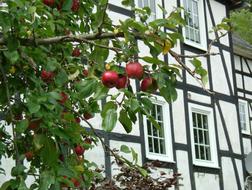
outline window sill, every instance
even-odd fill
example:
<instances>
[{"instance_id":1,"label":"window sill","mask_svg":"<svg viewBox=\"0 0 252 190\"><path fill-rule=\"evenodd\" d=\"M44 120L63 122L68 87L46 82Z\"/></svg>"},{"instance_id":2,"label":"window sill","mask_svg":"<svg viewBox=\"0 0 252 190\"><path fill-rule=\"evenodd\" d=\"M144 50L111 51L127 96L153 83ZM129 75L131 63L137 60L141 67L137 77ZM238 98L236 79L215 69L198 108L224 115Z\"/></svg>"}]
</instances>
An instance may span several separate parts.
<instances>
[{"instance_id":1,"label":"window sill","mask_svg":"<svg viewBox=\"0 0 252 190\"><path fill-rule=\"evenodd\" d=\"M189 40L186 40L185 38L184 43L185 44L192 47L199 49L206 52L207 50L207 45L205 44L198 44L193 42Z\"/></svg>"},{"instance_id":2,"label":"window sill","mask_svg":"<svg viewBox=\"0 0 252 190\"><path fill-rule=\"evenodd\" d=\"M241 131L242 135L250 136L251 138L252 134L250 132L246 131L242 131L242 133Z\"/></svg>"},{"instance_id":3,"label":"window sill","mask_svg":"<svg viewBox=\"0 0 252 190\"><path fill-rule=\"evenodd\" d=\"M196 161L198 162L192 164L195 166L200 167L211 168L216 169L220 169L220 167L215 163L211 163L203 162L201 163L200 161Z\"/></svg>"},{"instance_id":4,"label":"window sill","mask_svg":"<svg viewBox=\"0 0 252 190\"><path fill-rule=\"evenodd\" d=\"M158 161L168 163L173 163L171 164L177 163L175 161L170 159L169 157L161 155L146 155L146 158L151 161Z\"/></svg>"}]
</instances>

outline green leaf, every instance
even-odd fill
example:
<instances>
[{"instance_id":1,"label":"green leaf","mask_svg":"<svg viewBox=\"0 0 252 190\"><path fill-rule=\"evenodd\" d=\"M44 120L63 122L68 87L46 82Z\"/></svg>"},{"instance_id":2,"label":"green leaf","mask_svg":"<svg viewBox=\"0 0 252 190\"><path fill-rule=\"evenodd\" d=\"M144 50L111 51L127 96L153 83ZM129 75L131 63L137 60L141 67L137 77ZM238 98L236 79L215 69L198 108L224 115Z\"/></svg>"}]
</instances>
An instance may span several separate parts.
<instances>
[{"instance_id":1,"label":"green leaf","mask_svg":"<svg viewBox=\"0 0 252 190\"><path fill-rule=\"evenodd\" d=\"M120 112L119 120L120 122L123 126L126 132L129 133L132 131L132 122L128 116L127 112L126 112L123 108Z\"/></svg>"},{"instance_id":2,"label":"green leaf","mask_svg":"<svg viewBox=\"0 0 252 190\"><path fill-rule=\"evenodd\" d=\"M103 115L102 128L107 132L111 132L114 128L116 124L117 120L117 113L116 109L112 109L114 108L110 109L107 110L105 115Z\"/></svg>"},{"instance_id":3,"label":"green leaf","mask_svg":"<svg viewBox=\"0 0 252 190\"><path fill-rule=\"evenodd\" d=\"M132 0L122 0L121 4L125 6L132 6L134 3L134 1Z\"/></svg>"},{"instance_id":4,"label":"green leaf","mask_svg":"<svg viewBox=\"0 0 252 190\"><path fill-rule=\"evenodd\" d=\"M146 56L141 58L142 59L146 62L155 64L160 65L158 64L163 64L165 63L157 58L155 58Z\"/></svg>"},{"instance_id":5,"label":"green leaf","mask_svg":"<svg viewBox=\"0 0 252 190\"><path fill-rule=\"evenodd\" d=\"M9 36L7 39L7 46L9 51L12 52L17 50L20 44L18 39L17 38L13 36ZM18 58L17 54L15 59L19 59Z\"/></svg>"},{"instance_id":6,"label":"green leaf","mask_svg":"<svg viewBox=\"0 0 252 190\"><path fill-rule=\"evenodd\" d=\"M55 183L55 176L53 172L51 171L44 171L41 173L39 185L39 190L48 190L50 186L51 185Z\"/></svg>"},{"instance_id":7,"label":"green leaf","mask_svg":"<svg viewBox=\"0 0 252 190\"><path fill-rule=\"evenodd\" d=\"M138 161L138 155L136 151L132 148L130 148L131 150L132 155L133 159L133 162L137 163Z\"/></svg>"},{"instance_id":8,"label":"green leaf","mask_svg":"<svg viewBox=\"0 0 252 190\"><path fill-rule=\"evenodd\" d=\"M36 150L40 150L44 145L47 139L46 136L42 135L34 135L33 143Z\"/></svg>"},{"instance_id":9,"label":"green leaf","mask_svg":"<svg viewBox=\"0 0 252 190\"><path fill-rule=\"evenodd\" d=\"M96 87L98 83L96 79L92 78L87 78L77 84L76 87L79 92L79 94L78 94L80 98L85 98L90 96L91 95L96 91Z\"/></svg>"},{"instance_id":10,"label":"green leaf","mask_svg":"<svg viewBox=\"0 0 252 190\"><path fill-rule=\"evenodd\" d=\"M101 114L102 117L105 117L106 113L109 109L117 109L117 104L116 106L115 102L109 101L110 102L106 102L103 107Z\"/></svg>"},{"instance_id":11,"label":"green leaf","mask_svg":"<svg viewBox=\"0 0 252 190\"><path fill-rule=\"evenodd\" d=\"M28 121L26 118L25 120L19 121L16 126L16 128L15 128L17 133L22 133L27 129L28 125Z\"/></svg>"},{"instance_id":12,"label":"green leaf","mask_svg":"<svg viewBox=\"0 0 252 190\"><path fill-rule=\"evenodd\" d=\"M160 94L164 97L167 102L171 102L176 100L177 98L177 92L175 88L176 87L174 87L170 85L171 86L166 86L160 89L158 90L160 90Z\"/></svg>"},{"instance_id":13,"label":"green leaf","mask_svg":"<svg viewBox=\"0 0 252 190\"><path fill-rule=\"evenodd\" d=\"M22 177L19 185L18 190L29 190L25 183L24 179Z\"/></svg>"},{"instance_id":14,"label":"green leaf","mask_svg":"<svg viewBox=\"0 0 252 190\"><path fill-rule=\"evenodd\" d=\"M189 61L195 66L195 68L201 67L202 63L201 65L201 61L195 58L192 60Z\"/></svg>"},{"instance_id":15,"label":"green leaf","mask_svg":"<svg viewBox=\"0 0 252 190\"><path fill-rule=\"evenodd\" d=\"M62 5L62 10L66 11L70 11L72 6L72 1L74 0L65 0L63 6Z\"/></svg>"},{"instance_id":16,"label":"green leaf","mask_svg":"<svg viewBox=\"0 0 252 190\"><path fill-rule=\"evenodd\" d=\"M56 165L58 157L55 143L51 138L46 138L46 142L45 140L44 145L41 151L40 155L43 161L43 163L44 163L49 166L54 167ZM49 155L51 156L48 156Z\"/></svg>"},{"instance_id":17,"label":"green leaf","mask_svg":"<svg viewBox=\"0 0 252 190\"><path fill-rule=\"evenodd\" d=\"M144 169L139 167L138 169L140 172L142 176L146 177L148 174L148 172Z\"/></svg>"},{"instance_id":18,"label":"green leaf","mask_svg":"<svg viewBox=\"0 0 252 190\"><path fill-rule=\"evenodd\" d=\"M55 81L56 85L60 87L64 85L68 80L68 76L65 70L63 69L61 69L59 73L57 75L55 79Z\"/></svg>"},{"instance_id":19,"label":"green leaf","mask_svg":"<svg viewBox=\"0 0 252 190\"><path fill-rule=\"evenodd\" d=\"M32 6L28 8L28 13L31 14L35 13L36 11L36 7L34 6Z\"/></svg>"},{"instance_id":20,"label":"green leaf","mask_svg":"<svg viewBox=\"0 0 252 190\"><path fill-rule=\"evenodd\" d=\"M127 153L125 154L131 153L131 151L129 147L125 145L121 145L120 150L122 152Z\"/></svg>"},{"instance_id":21,"label":"green leaf","mask_svg":"<svg viewBox=\"0 0 252 190\"><path fill-rule=\"evenodd\" d=\"M39 104L35 102L29 101L28 99L27 104L27 106L29 110L29 111L31 114L36 113L40 110L40 104Z\"/></svg>"},{"instance_id":22,"label":"green leaf","mask_svg":"<svg viewBox=\"0 0 252 190\"><path fill-rule=\"evenodd\" d=\"M93 98L97 101L102 99L105 98L109 90L108 88L103 85L99 85L98 87L97 85L96 91Z\"/></svg>"},{"instance_id":23,"label":"green leaf","mask_svg":"<svg viewBox=\"0 0 252 190\"><path fill-rule=\"evenodd\" d=\"M147 110L151 110L153 106L153 104L149 98L146 98L144 97L140 99L140 100L143 105Z\"/></svg>"},{"instance_id":24,"label":"green leaf","mask_svg":"<svg viewBox=\"0 0 252 190\"><path fill-rule=\"evenodd\" d=\"M4 51L4 54L7 59L12 63L10 64L13 64L17 62L19 58L19 55L17 51L10 51L12 52L8 51Z\"/></svg>"},{"instance_id":25,"label":"green leaf","mask_svg":"<svg viewBox=\"0 0 252 190\"><path fill-rule=\"evenodd\" d=\"M11 171L11 175L14 176L22 175L24 172L26 168L24 165L20 164L16 165L18 166L13 167Z\"/></svg>"}]
</instances>

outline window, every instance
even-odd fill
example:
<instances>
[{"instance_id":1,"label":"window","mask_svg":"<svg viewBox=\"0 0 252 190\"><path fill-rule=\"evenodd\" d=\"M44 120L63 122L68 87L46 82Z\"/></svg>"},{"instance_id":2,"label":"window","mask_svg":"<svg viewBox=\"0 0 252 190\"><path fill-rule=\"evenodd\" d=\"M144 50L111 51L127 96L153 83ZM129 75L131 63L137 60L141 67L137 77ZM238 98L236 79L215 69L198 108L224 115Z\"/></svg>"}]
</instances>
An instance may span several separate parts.
<instances>
[{"instance_id":1,"label":"window","mask_svg":"<svg viewBox=\"0 0 252 190\"><path fill-rule=\"evenodd\" d=\"M241 129L243 133L248 133L249 135L250 131L249 122L248 107L247 102L243 100L239 100L239 113L240 121Z\"/></svg>"},{"instance_id":2,"label":"window","mask_svg":"<svg viewBox=\"0 0 252 190\"><path fill-rule=\"evenodd\" d=\"M159 124L161 128L158 131L157 129L145 116L144 119L144 125L145 141L146 153L146 157L150 159L164 161L171 162L173 161L172 148L171 133L170 129L169 116L169 107L168 105L163 98L159 97L158 100L152 100L153 104L153 107L151 111L151 114L153 117Z\"/></svg>"},{"instance_id":3,"label":"window","mask_svg":"<svg viewBox=\"0 0 252 190\"><path fill-rule=\"evenodd\" d=\"M148 20L148 21L152 21L156 19L156 0L138 0L138 6L142 8L145 7L149 7L151 10L151 14L149 19Z\"/></svg>"},{"instance_id":4,"label":"window","mask_svg":"<svg viewBox=\"0 0 252 190\"><path fill-rule=\"evenodd\" d=\"M182 0L182 4L185 9L186 13L184 16L186 21L186 25L183 30L183 34L185 39L185 43L189 45L191 45L201 49L206 50L206 41L205 22L203 2L202 0Z\"/></svg>"},{"instance_id":5,"label":"window","mask_svg":"<svg viewBox=\"0 0 252 190\"><path fill-rule=\"evenodd\" d=\"M189 119L190 117L190 128L192 145L193 159L194 164L197 165L208 167L218 167L217 154L216 146L215 131L213 119L213 113L212 108L201 106L194 104L189 104L190 114Z\"/></svg>"}]
</instances>

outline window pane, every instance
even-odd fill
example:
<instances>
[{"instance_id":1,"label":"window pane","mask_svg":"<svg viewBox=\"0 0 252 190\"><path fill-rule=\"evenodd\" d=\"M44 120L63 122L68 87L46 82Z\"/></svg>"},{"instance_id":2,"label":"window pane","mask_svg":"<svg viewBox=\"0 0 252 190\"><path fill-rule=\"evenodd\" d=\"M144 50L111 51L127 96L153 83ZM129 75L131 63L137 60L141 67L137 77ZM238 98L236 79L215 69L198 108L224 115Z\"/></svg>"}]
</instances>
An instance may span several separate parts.
<instances>
[{"instance_id":1,"label":"window pane","mask_svg":"<svg viewBox=\"0 0 252 190\"><path fill-rule=\"evenodd\" d=\"M206 147L206 160L211 160L211 156L210 147Z\"/></svg>"},{"instance_id":2,"label":"window pane","mask_svg":"<svg viewBox=\"0 0 252 190\"><path fill-rule=\"evenodd\" d=\"M149 120L147 120L147 125L148 135L152 135L152 126Z\"/></svg>"},{"instance_id":3,"label":"window pane","mask_svg":"<svg viewBox=\"0 0 252 190\"><path fill-rule=\"evenodd\" d=\"M204 144L203 137L203 131L202 130L198 130L199 138L199 142L200 144Z\"/></svg>"},{"instance_id":4,"label":"window pane","mask_svg":"<svg viewBox=\"0 0 252 190\"><path fill-rule=\"evenodd\" d=\"M164 140L160 140L160 146L161 152L162 154L166 154L165 147L165 141Z\"/></svg>"},{"instance_id":5,"label":"window pane","mask_svg":"<svg viewBox=\"0 0 252 190\"><path fill-rule=\"evenodd\" d=\"M160 153L159 150L158 139L156 138L152 139L154 140L154 148L155 152L154 150L155 153Z\"/></svg>"},{"instance_id":6,"label":"window pane","mask_svg":"<svg viewBox=\"0 0 252 190\"><path fill-rule=\"evenodd\" d=\"M149 149L150 152L153 152L153 140L150 136L148 139Z\"/></svg>"},{"instance_id":7,"label":"window pane","mask_svg":"<svg viewBox=\"0 0 252 190\"><path fill-rule=\"evenodd\" d=\"M160 130L157 130L157 128L153 126L153 125L148 119L147 122L147 127L149 148L149 152L151 152L159 154L166 154L165 149L165 138L163 120L163 115L162 106L153 104L153 107L150 113L152 113L151 114L160 126Z\"/></svg>"},{"instance_id":8,"label":"window pane","mask_svg":"<svg viewBox=\"0 0 252 190\"><path fill-rule=\"evenodd\" d=\"M199 143L198 140L198 133L197 135L198 130L196 129L194 129L194 141L195 143Z\"/></svg>"},{"instance_id":9,"label":"window pane","mask_svg":"<svg viewBox=\"0 0 252 190\"><path fill-rule=\"evenodd\" d=\"M192 114L193 122L193 130L194 140L195 156L197 159L204 160L211 160L211 153L209 137L208 122L208 117L207 115L193 112Z\"/></svg>"},{"instance_id":10,"label":"window pane","mask_svg":"<svg viewBox=\"0 0 252 190\"><path fill-rule=\"evenodd\" d=\"M205 143L206 145L210 145L209 138L208 131L204 131L204 135Z\"/></svg>"},{"instance_id":11,"label":"window pane","mask_svg":"<svg viewBox=\"0 0 252 190\"><path fill-rule=\"evenodd\" d=\"M196 159L200 159L199 154L199 146L197 145L195 145L195 153Z\"/></svg>"}]
</instances>

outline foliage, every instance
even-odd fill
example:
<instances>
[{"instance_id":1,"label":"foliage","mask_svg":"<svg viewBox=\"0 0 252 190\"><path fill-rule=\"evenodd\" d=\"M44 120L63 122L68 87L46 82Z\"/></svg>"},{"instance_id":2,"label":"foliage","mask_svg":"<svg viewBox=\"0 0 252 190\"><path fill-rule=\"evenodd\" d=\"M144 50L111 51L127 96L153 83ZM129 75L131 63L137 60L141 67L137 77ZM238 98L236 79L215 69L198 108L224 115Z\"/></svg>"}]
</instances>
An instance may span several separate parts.
<instances>
[{"instance_id":1,"label":"foliage","mask_svg":"<svg viewBox=\"0 0 252 190\"><path fill-rule=\"evenodd\" d=\"M247 27L252 25L252 15L251 8L242 8L243 9L239 9L232 12L230 17L231 19L232 24L234 32L240 36L243 39L251 44L252 44L252 31L251 27ZM250 7L251 7L252 3L251 1L249 1Z\"/></svg>"},{"instance_id":2,"label":"foliage","mask_svg":"<svg viewBox=\"0 0 252 190\"><path fill-rule=\"evenodd\" d=\"M150 113L152 106L150 99L152 91L134 91L132 87L133 81L127 79L126 85L112 91L101 79L103 73L109 70L117 72L121 76L126 74L123 66L129 62L145 62L144 69L144 77L151 77L154 81L152 90L157 88L162 96L169 102L173 101L177 98L176 83L181 69L185 69L200 82L206 83L207 74L200 62L195 56L186 58L191 59L193 69L191 70L182 61L180 55L172 51L178 40L184 40L179 31L186 23L181 17L182 8L176 8L169 16L164 9L165 18L152 21L147 20L151 13L149 8L135 8L132 0L123 0L121 4L131 7L135 14L136 18L129 18L123 21L118 26L113 24L107 13L108 1L104 0L54 0L4 0L0 12L0 29L1 33L0 44L0 109L3 114L4 121L0 129L0 158L7 157L14 159L16 163L11 172L13 178L2 185L1 189L37 189L41 190L58 189L64 187L81 188L93 188L95 180L103 178L95 163L84 158L85 152L97 145L98 140L114 156L117 161L124 163L122 174L128 174L127 178L132 180L133 175L146 181L150 179L144 169L135 162L131 162L116 154L106 145L96 132L95 127L90 119L95 116L102 116L102 128L107 132L111 132L119 121L129 134L132 130L132 125L136 122L138 114L144 114L157 128L161 128ZM137 45L137 41L141 41L150 49L150 54L143 57L137 56L140 51ZM169 53L177 60L178 64L167 64L158 57ZM25 182L28 176L34 176L34 183L28 188ZM137 157L133 150L130 150L135 161ZM200 56L210 56L210 50L206 53ZM23 164L26 160L30 164ZM109 55L114 56L110 60Z\"/></svg>"}]
</instances>

